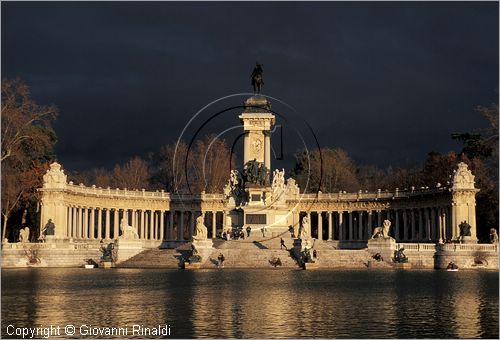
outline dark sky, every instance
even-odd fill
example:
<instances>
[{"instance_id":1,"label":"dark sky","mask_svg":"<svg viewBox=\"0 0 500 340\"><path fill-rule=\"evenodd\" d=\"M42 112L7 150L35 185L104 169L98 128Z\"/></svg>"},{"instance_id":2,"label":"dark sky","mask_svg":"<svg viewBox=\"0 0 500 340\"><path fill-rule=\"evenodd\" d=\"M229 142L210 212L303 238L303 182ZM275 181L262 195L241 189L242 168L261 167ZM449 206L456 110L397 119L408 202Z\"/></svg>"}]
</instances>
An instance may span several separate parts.
<instances>
[{"instance_id":1,"label":"dark sky","mask_svg":"<svg viewBox=\"0 0 500 340\"><path fill-rule=\"evenodd\" d=\"M450 138L450 133L469 131L486 127L486 122L473 108L478 105L488 105L498 101L498 2L314 2L226 3L160 2L138 3L54 2L48 3L2 2L2 77L23 77L31 87L34 98L40 103L57 105L61 111L55 127L59 140L56 150L59 159L66 168L74 170L99 166L109 167L137 155L143 156L176 139L191 116L208 103L226 95L251 91L249 76L256 61L264 64L265 94L279 99L292 106L314 131L321 146L343 147L358 163L385 166L423 160L429 151L459 150L461 146ZM290 127L283 128L288 162L291 153L299 145ZM238 124L237 111L212 126L214 133ZM273 101L273 108L286 115L286 108ZM244 101L242 97L236 100L220 103L222 107ZM300 129L306 126L296 121Z\"/></svg>"}]
</instances>

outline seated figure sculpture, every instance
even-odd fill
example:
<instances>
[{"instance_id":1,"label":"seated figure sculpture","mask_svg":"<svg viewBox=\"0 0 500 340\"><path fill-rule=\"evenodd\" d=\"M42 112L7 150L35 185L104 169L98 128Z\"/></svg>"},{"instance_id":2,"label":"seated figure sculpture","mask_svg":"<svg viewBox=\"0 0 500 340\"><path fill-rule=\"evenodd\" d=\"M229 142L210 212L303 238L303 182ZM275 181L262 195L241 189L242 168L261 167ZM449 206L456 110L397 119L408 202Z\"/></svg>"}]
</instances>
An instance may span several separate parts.
<instances>
[{"instance_id":1,"label":"seated figure sculpture","mask_svg":"<svg viewBox=\"0 0 500 340\"><path fill-rule=\"evenodd\" d=\"M497 244L499 241L499 237L495 228L491 228L490 231L490 243L495 244Z\"/></svg>"},{"instance_id":2,"label":"seated figure sculpture","mask_svg":"<svg viewBox=\"0 0 500 340\"><path fill-rule=\"evenodd\" d=\"M19 234L19 242L24 243L29 242L30 231L29 227L25 227L25 228L20 229Z\"/></svg>"},{"instance_id":3,"label":"seated figure sculpture","mask_svg":"<svg viewBox=\"0 0 500 340\"><path fill-rule=\"evenodd\" d=\"M200 215L200 216L196 218L196 226L195 231L193 237L192 235L193 240L202 241L207 240L207 238L208 232L206 227L204 224L204 220L203 215Z\"/></svg>"},{"instance_id":4,"label":"seated figure sculpture","mask_svg":"<svg viewBox=\"0 0 500 340\"><path fill-rule=\"evenodd\" d=\"M135 228L129 225L125 225L125 222L123 218L120 223L120 229L121 233L120 238L125 239L139 239L139 236Z\"/></svg>"}]
</instances>

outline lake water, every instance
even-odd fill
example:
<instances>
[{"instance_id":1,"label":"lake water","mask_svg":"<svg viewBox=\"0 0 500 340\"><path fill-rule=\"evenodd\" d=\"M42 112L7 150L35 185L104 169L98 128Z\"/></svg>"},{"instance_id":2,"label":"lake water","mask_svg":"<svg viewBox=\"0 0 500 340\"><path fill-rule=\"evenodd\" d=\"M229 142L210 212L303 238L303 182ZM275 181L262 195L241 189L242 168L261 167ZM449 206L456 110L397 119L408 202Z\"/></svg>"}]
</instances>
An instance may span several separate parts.
<instances>
[{"instance_id":1,"label":"lake water","mask_svg":"<svg viewBox=\"0 0 500 340\"><path fill-rule=\"evenodd\" d=\"M7 335L7 327L36 327L61 326L60 337L71 337L63 332L63 326L72 325L76 327L76 337L96 338L105 336L83 336L78 333L82 324L84 332L91 327L121 327L128 330L127 337L146 337L131 333L133 324L151 328L168 324L171 338L299 338L303 337L346 338L499 338L499 272L393 271L374 270L356 271L245 270L200 270L196 271L119 269L106 270L64 269L2 269L2 337L16 337Z\"/></svg>"}]
</instances>

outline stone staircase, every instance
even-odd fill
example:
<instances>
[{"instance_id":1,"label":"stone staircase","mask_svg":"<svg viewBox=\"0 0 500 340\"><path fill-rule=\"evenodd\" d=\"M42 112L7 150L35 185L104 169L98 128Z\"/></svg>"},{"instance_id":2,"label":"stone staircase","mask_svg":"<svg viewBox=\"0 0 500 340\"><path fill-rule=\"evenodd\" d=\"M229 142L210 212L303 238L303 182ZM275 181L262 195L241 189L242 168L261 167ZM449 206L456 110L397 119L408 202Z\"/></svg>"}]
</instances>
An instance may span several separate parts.
<instances>
[{"instance_id":1,"label":"stone staircase","mask_svg":"<svg viewBox=\"0 0 500 340\"><path fill-rule=\"evenodd\" d=\"M116 267L121 268L179 268L180 258L183 254L182 253L182 249L148 249L138 254L127 260L117 264Z\"/></svg>"},{"instance_id":2,"label":"stone staircase","mask_svg":"<svg viewBox=\"0 0 500 340\"><path fill-rule=\"evenodd\" d=\"M274 258L279 258L282 264L281 268L288 268L299 269L299 266L288 250L293 246L293 241L288 232L265 240L260 233L243 240L228 240L218 239L214 240L213 250L203 261L201 268L217 268L217 258L221 253L225 256L224 268L274 268L270 261ZM338 249L336 242L315 240L312 247L317 253L316 263L320 269L363 268L391 268L395 266L389 258L382 262L378 262L372 258L372 253L366 249ZM183 261L189 257L192 243L188 242L174 249L149 249L117 265L117 267L128 268L180 268ZM282 237L288 249L281 249L280 241Z\"/></svg>"}]
</instances>

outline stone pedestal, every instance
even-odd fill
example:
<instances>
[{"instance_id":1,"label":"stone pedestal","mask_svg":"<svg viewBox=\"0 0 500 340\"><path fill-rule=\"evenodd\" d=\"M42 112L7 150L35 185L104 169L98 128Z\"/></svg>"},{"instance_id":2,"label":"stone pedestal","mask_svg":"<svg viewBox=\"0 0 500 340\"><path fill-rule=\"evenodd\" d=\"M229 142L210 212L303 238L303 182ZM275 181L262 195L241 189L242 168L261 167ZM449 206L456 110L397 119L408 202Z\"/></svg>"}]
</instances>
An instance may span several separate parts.
<instances>
[{"instance_id":1,"label":"stone pedestal","mask_svg":"<svg viewBox=\"0 0 500 340\"><path fill-rule=\"evenodd\" d=\"M313 262L315 263L305 263L304 265L304 269L307 270L314 270L319 268L319 266L317 262Z\"/></svg>"},{"instance_id":2,"label":"stone pedestal","mask_svg":"<svg viewBox=\"0 0 500 340\"><path fill-rule=\"evenodd\" d=\"M380 237L381 238L372 239L368 240L368 251L373 255L379 252L384 261L388 263L392 263L392 259L394 255L394 251L396 250L396 241L390 237L386 238Z\"/></svg>"},{"instance_id":3,"label":"stone pedestal","mask_svg":"<svg viewBox=\"0 0 500 340\"><path fill-rule=\"evenodd\" d=\"M128 239L119 237L115 245L117 255L116 262L119 263L127 260L143 251L142 242L138 239Z\"/></svg>"},{"instance_id":4,"label":"stone pedestal","mask_svg":"<svg viewBox=\"0 0 500 340\"><path fill-rule=\"evenodd\" d=\"M196 250L198 255L202 258L200 262L192 263L185 263L185 269L198 269L202 266L200 265L205 262L210 256L213 250L213 240L211 239L208 239L204 240L192 240L192 244Z\"/></svg>"},{"instance_id":5,"label":"stone pedestal","mask_svg":"<svg viewBox=\"0 0 500 340\"><path fill-rule=\"evenodd\" d=\"M460 239L460 243L467 244L476 244L479 242L475 239L474 239L470 236L462 236Z\"/></svg>"}]
</instances>

